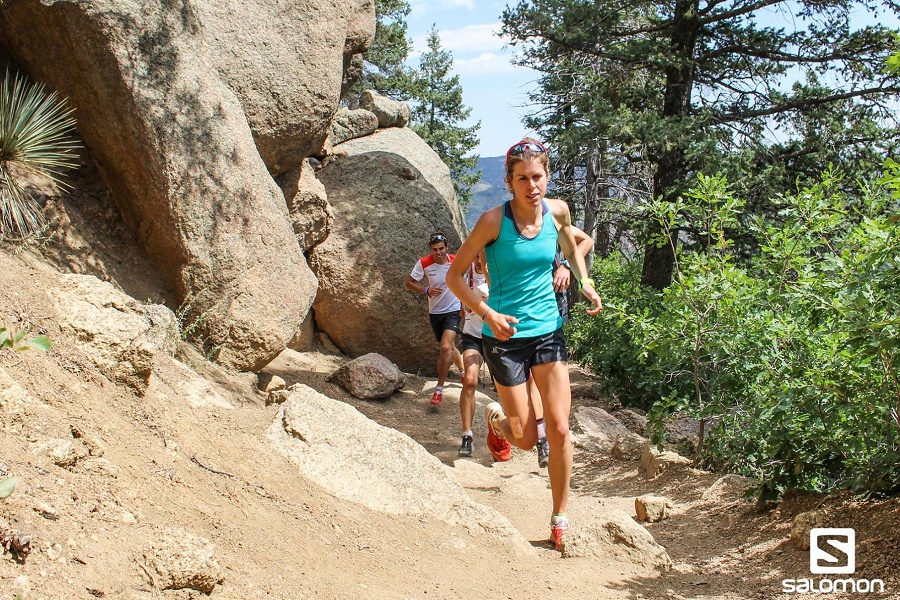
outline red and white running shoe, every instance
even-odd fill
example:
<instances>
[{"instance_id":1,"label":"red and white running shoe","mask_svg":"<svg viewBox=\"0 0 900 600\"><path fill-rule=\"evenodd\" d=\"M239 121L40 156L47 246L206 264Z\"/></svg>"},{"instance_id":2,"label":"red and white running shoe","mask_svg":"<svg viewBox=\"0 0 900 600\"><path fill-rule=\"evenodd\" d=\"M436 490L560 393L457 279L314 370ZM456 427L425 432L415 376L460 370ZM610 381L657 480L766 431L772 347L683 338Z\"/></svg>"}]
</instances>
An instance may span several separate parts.
<instances>
[{"instance_id":1,"label":"red and white running shoe","mask_svg":"<svg viewBox=\"0 0 900 600\"><path fill-rule=\"evenodd\" d=\"M563 537L567 532L569 528L569 523L567 517L564 515L553 515L551 519L551 540L554 544L556 550L561 552L564 546L563 541Z\"/></svg>"},{"instance_id":2,"label":"red and white running shoe","mask_svg":"<svg viewBox=\"0 0 900 600\"><path fill-rule=\"evenodd\" d=\"M511 459L511 447L508 441L503 438L501 433L495 427L495 421L504 414L501 405L497 402L491 402L485 408L485 419L488 425L487 446L495 461L507 461Z\"/></svg>"}]
</instances>

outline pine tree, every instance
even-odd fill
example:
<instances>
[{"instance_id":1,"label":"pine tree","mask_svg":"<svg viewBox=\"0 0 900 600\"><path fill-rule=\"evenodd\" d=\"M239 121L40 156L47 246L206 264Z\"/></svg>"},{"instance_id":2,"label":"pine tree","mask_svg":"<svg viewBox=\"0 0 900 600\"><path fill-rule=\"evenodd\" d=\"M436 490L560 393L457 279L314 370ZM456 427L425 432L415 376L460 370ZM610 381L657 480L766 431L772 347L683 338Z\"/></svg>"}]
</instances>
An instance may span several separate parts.
<instances>
[{"instance_id":1,"label":"pine tree","mask_svg":"<svg viewBox=\"0 0 900 600\"><path fill-rule=\"evenodd\" d=\"M547 91L555 97L550 109L562 107L571 112L564 126L571 140L603 139L624 162L646 164L651 174L650 196L672 202L692 186L697 174L724 172L763 199L770 190L834 161L835 166L864 167L888 152L899 130L895 107L900 88L897 74L885 73L883 65L893 43L893 32L882 26L857 27L852 20L855 14L891 9L872 0L646 0L624 3L607 0L523 0L502 14L503 32L512 44L524 47L519 63L547 74L568 73L576 86ZM667 244L645 243L643 282L660 290L670 283L678 231ZM651 225L647 239L660 239Z\"/></svg>"},{"instance_id":2,"label":"pine tree","mask_svg":"<svg viewBox=\"0 0 900 600\"><path fill-rule=\"evenodd\" d=\"M412 71L405 63L411 53L411 41L408 36L406 18L412 9L406 0L375 0L376 28L373 43L364 55L364 66L362 78L354 88L352 96L358 98L360 93L367 89L372 89L385 96L398 100L406 100L409 95Z\"/></svg>"},{"instance_id":3,"label":"pine tree","mask_svg":"<svg viewBox=\"0 0 900 600\"><path fill-rule=\"evenodd\" d=\"M452 54L442 48L438 33L433 26L427 37L428 51L421 55L418 71L414 72L411 99L414 104L411 106L410 127L432 147L449 168L459 202L464 208L471 199L473 186L480 180L481 172L477 170L478 155L465 156L480 142L476 135L481 125L480 121L469 128L459 125L470 116L472 110L463 104L462 91L458 75L450 75L453 63Z\"/></svg>"}]
</instances>

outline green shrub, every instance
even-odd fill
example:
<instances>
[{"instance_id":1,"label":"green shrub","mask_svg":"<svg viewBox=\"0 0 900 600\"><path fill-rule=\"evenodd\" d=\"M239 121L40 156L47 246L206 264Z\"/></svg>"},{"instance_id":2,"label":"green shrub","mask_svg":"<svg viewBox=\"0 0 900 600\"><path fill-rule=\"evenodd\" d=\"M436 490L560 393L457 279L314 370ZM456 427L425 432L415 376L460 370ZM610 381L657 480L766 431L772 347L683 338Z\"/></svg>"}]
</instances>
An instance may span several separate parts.
<instances>
[{"instance_id":1,"label":"green shrub","mask_svg":"<svg viewBox=\"0 0 900 600\"><path fill-rule=\"evenodd\" d=\"M640 288L637 268L619 258L597 262L593 274L599 281L609 308L599 320L575 319L570 334L573 356L606 378L609 389L623 400L652 404L650 416L659 433L663 419L675 410L685 411L712 427L713 436L699 450L698 461L707 467L758 477L762 496L772 497L791 487L822 491L844 488L867 493L896 493L900 487L900 387L898 345L900 322L900 237L899 233L900 167L891 161L881 185L861 189L858 195L846 195L837 175L827 171L819 184L775 199L780 209L777 220L748 219L747 224L760 252L750 260L737 256L728 239L742 228L741 207L721 178L699 178L696 190L674 204L651 203L647 212L662 225L664 239L677 229L681 238L672 286L660 292Z\"/></svg>"},{"instance_id":2,"label":"green shrub","mask_svg":"<svg viewBox=\"0 0 900 600\"><path fill-rule=\"evenodd\" d=\"M567 327L567 338L573 359L588 366L600 379L602 388L626 406L648 409L668 390L668 385L663 379L657 357L641 344L634 329L637 322L651 321L657 318L663 307L660 297L655 291L639 285L641 260L628 261L618 256L594 261L591 274L597 281L601 281L604 310L593 318L582 311L571 311L571 320Z\"/></svg>"}]
</instances>

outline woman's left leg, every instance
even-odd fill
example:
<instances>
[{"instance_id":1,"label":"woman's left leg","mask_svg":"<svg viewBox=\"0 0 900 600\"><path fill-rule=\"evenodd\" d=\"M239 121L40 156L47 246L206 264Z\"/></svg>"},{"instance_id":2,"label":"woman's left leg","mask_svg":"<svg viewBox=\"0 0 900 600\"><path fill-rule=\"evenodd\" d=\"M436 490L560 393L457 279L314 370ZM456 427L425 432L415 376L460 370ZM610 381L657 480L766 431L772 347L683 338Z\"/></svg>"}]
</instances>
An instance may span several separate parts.
<instances>
[{"instance_id":1,"label":"woman's left leg","mask_svg":"<svg viewBox=\"0 0 900 600\"><path fill-rule=\"evenodd\" d=\"M563 361L556 361L532 366L531 372L542 398L547 437L550 448L548 471L552 493L554 514L566 513L566 509L572 470L573 452L569 432L569 418L571 407L571 392L567 362Z\"/></svg>"}]
</instances>

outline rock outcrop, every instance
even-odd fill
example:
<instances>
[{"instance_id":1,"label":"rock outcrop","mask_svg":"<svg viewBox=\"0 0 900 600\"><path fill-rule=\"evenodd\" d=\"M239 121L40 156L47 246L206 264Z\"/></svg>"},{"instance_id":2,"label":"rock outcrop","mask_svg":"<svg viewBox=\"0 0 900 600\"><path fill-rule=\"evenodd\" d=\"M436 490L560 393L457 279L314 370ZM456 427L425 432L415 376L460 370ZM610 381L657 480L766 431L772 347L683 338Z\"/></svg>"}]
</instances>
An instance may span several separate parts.
<instances>
[{"instance_id":1,"label":"rock outcrop","mask_svg":"<svg viewBox=\"0 0 900 600\"><path fill-rule=\"evenodd\" d=\"M578 406L573 412L573 430L572 434L573 442L576 446L591 451L610 455L619 460L632 461L641 461L647 441L644 437L633 432L619 419L601 408L590 406Z\"/></svg>"},{"instance_id":2,"label":"rock outcrop","mask_svg":"<svg viewBox=\"0 0 900 600\"><path fill-rule=\"evenodd\" d=\"M404 102L396 101L381 95L373 90L365 90L360 97L360 108L367 110L375 115L378 121L378 127L382 128L393 127L404 127L408 124L410 116L409 106Z\"/></svg>"},{"instance_id":3,"label":"rock outcrop","mask_svg":"<svg viewBox=\"0 0 900 600\"><path fill-rule=\"evenodd\" d=\"M671 451L660 451L649 440L645 442L641 458L641 466L644 470L645 474L648 478L652 479L673 466L690 466L691 460Z\"/></svg>"},{"instance_id":4,"label":"rock outcrop","mask_svg":"<svg viewBox=\"0 0 900 600\"><path fill-rule=\"evenodd\" d=\"M68 274L61 277L59 285L47 290L56 306L60 327L74 335L77 347L111 380L126 384L140 394L146 392L157 356L172 356L178 339L178 325L173 312L161 305L142 305L113 286L92 276Z\"/></svg>"},{"instance_id":5,"label":"rock outcrop","mask_svg":"<svg viewBox=\"0 0 900 600\"><path fill-rule=\"evenodd\" d=\"M348 109L342 106L334 116L329 140L335 146L347 141L373 134L377 130L379 125L377 116L368 110L360 109Z\"/></svg>"},{"instance_id":6,"label":"rock outcrop","mask_svg":"<svg viewBox=\"0 0 900 600\"><path fill-rule=\"evenodd\" d=\"M375 16L372 0L333 0L327 3L298 0L279 2L268 0L228 0L213 2L193 0L194 6L217 70L225 84L238 96L260 155L273 175L287 171L321 148L340 100L347 67L368 48L374 38Z\"/></svg>"},{"instance_id":7,"label":"rock outcrop","mask_svg":"<svg viewBox=\"0 0 900 600\"><path fill-rule=\"evenodd\" d=\"M824 527L825 519L825 515L824 511L818 510L814 510L801 513L795 516L792 522L792 526L790 540L794 547L799 550L809 550L810 546L810 534L813 528Z\"/></svg>"},{"instance_id":8,"label":"rock outcrop","mask_svg":"<svg viewBox=\"0 0 900 600\"><path fill-rule=\"evenodd\" d=\"M243 370L258 370L283 349L305 317L314 298L317 285L295 237L283 194L269 174L288 171L323 145L345 81L344 70L374 36L374 7L365 0L337 1L328 8L306 0L281 5L263 0L213 2L199 0L180 2L177 9L163 0L132 3L105 1L20 0L6 3L0 13L0 44L26 72L60 92L75 107L78 127L126 223L175 289L181 302L190 301L190 318L203 318L200 329L221 364Z\"/></svg>"},{"instance_id":9,"label":"rock outcrop","mask_svg":"<svg viewBox=\"0 0 900 600\"><path fill-rule=\"evenodd\" d=\"M222 571L214 557L215 547L210 541L179 528L165 528L155 534L152 544L143 554L141 563L144 567L144 574L154 589L167 590L190 589L209 594L225 580Z\"/></svg>"},{"instance_id":10,"label":"rock outcrop","mask_svg":"<svg viewBox=\"0 0 900 600\"><path fill-rule=\"evenodd\" d=\"M310 159L302 162L299 166L292 169L277 179L287 202L291 221L295 235L302 251L306 252L325 240L331 234L334 219L324 186L319 182L314 173L314 169Z\"/></svg>"},{"instance_id":11,"label":"rock outcrop","mask_svg":"<svg viewBox=\"0 0 900 600\"><path fill-rule=\"evenodd\" d=\"M670 516L673 504L670 500L664 497L648 494L639 497L635 499L635 511L637 516L637 520L643 522L657 522L666 519Z\"/></svg>"},{"instance_id":12,"label":"rock outcrop","mask_svg":"<svg viewBox=\"0 0 900 600\"><path fill-rule=\"evenodd\" d=\"M623 562L628 562L663 571L669 571L672 566L672 561L664 547L657 543L651 534L628 514L620 510L611 510L603 514L594 516L586 523L581 523L576 532L566 535L564 548L562 554L563 558L590 557L607 560L611 557Z\"/></svg>"},{"instance_id":13,"label":"rock outcrop","mask_svg":"<svg viewBox=\"0 0 900 600\"><path fill-rule=\"evenodd\" d=\"M427 307L423 298L406 290L403 285L416 261L428 252L427 238L434 230L442 230L449 236L451 249L456 251L465 232L463 217L456 200L448 168L427 144L407 128L391 128L335 146L335 157L319 171L319 178L325 186L335 219L333 234L310 253L310 265L321 283L314 307L317 324L343 353L354 357L373 351L386 357L405 371L434 372L438 351L428 320Z\"/></svg>"},{"instance_id":14,"label":"rock outcrop","mask_svg":"<svg viewBox=\"0 0 900 600\"><path fill-rule=\"evenodd\" d=\"M448 468L416 442L404 434L377 424L349 405L327 397L302 384L295 384L268 432L268 436L277 450L296 464L302 476L322 487L338 498L359 503L373 510L391 514L418 515L465 527L474 535L491 535L505 542L515 554L533 555L533 548L504 516L492 509L474 502L454 480Z\"/></svg>"}]
</instances>

